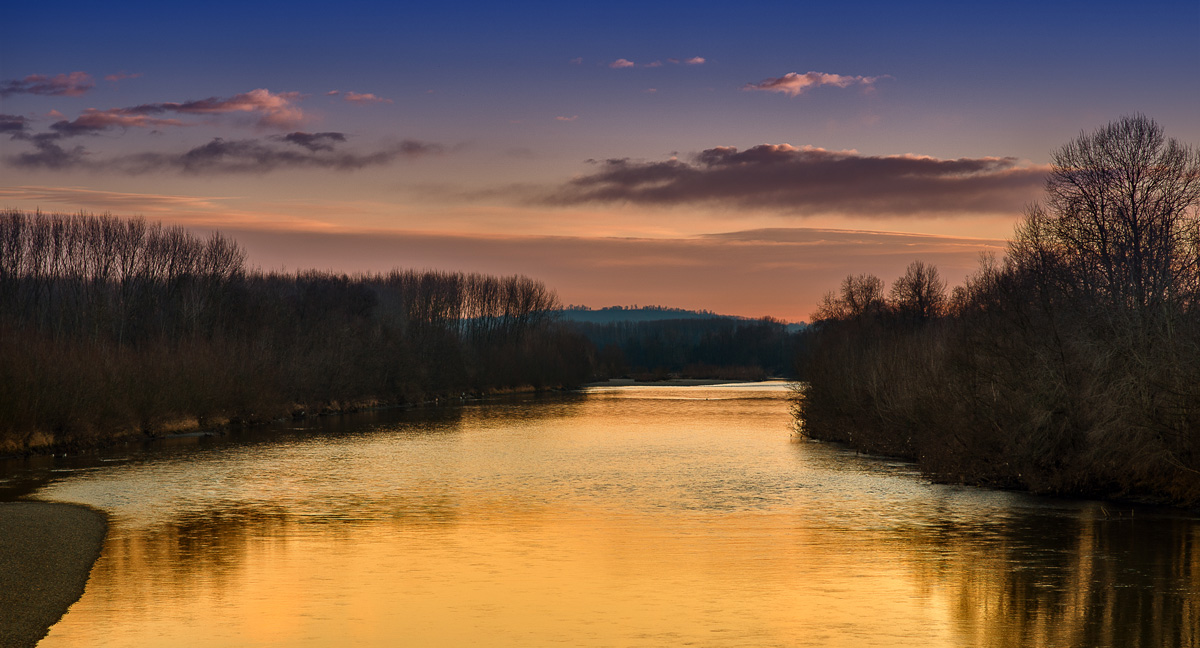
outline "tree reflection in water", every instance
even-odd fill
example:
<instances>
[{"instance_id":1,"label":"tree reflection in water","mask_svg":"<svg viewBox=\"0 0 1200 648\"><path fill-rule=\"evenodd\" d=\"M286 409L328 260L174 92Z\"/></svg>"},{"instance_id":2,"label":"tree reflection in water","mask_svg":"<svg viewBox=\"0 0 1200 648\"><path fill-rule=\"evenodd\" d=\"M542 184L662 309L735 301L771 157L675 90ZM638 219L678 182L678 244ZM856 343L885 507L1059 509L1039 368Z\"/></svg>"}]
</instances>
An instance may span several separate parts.
<instances>
[{"instance_id":1,"label":"tree reflection in water","mask_svg":"<svg viewBox=\"0 0 1200 648\"><path fill-rule=\"evenodd\" d=\"M911 571L928 594L945 598L970 646L1102 646L1125 647L1200 646L1200 527L1192 520L1167 513L1118 511L1115 504L1084 504L1073 517L1055 509L1010 509L1006 515L965 523L950 516L902 529L902 537L913 544Z\"/></svg>"}]
</instances>

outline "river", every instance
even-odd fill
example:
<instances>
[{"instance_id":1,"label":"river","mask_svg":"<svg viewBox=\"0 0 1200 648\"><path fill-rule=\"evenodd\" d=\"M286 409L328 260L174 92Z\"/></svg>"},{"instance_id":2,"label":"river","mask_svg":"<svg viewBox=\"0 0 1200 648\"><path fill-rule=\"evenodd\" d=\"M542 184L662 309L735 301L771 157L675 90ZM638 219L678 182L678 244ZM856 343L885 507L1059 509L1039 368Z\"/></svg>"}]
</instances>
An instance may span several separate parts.
<instances>
[{"instance_id":1,"label":"river","mask_svg":"<svg viewBox=\"0 0 1200 648\"><path fill-rule=\"evenodd\" d=\"M1200 518L1184 512L931 484L908 465L794 437L783 382L699 387L599 387L579 394L313 419L274 429L181 439L80 459L34 460L8 469L7 484L39 473L35 498L90 504L111 514L110 533L83 596L42 642L41 647L454 646L973 646L1197 646L1200 642Z\"/></svg>"}]
</instances>

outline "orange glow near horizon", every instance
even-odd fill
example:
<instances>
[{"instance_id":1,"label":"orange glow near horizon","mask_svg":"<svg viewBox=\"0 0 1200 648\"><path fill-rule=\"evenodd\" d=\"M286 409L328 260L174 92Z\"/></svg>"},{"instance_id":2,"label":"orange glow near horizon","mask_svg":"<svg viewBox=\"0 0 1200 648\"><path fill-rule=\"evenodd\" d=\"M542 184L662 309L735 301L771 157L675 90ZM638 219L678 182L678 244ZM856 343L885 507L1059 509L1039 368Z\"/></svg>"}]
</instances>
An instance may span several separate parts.
<instances>
[{"instance_id":1,"label":"orange glow near horizon","mask_svg":"<svg viewBox=\"0 0 1200 648\"><path fill-rule=\"evenodd\" d=\"M890 282L914 259L934 263L953 286L974 270L983 251L1001 255L1014 218L1002 216L969 219L824 216L796 219L763 212L693 211L661 210L649 215L646 210L581 208L535 209L500 206L405 207L370 201L330 204L278 201L266 203L229 196L161 195L61 187L28 186L0 191L8 206L30 210L107 212L182 225L202 234L216 229L236 239L247 249L249 265L268 270L318 269L349 273L409 268L525 275L544 281L566 303L600 307L614 305L659 305L754 317L768 315L790 321L807 320L825 291L835 290L846 274L873 273Z\"/></svg>"}]
</instances>

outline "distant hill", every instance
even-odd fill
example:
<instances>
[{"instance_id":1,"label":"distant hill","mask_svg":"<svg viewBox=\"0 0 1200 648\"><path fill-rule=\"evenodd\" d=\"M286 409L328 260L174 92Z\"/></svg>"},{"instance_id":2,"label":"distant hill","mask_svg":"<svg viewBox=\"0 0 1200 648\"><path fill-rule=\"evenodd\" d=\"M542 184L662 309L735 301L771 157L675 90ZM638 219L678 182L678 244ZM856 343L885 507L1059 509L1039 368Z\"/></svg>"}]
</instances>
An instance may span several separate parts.
<instances>
[{"instance_id":1,"label":"distant hill","mask_svg":"<svg viewBox=\"0 0 1200 648\"><path fill-rule=\"evenodd\" d=\"M604 324L620 322L651 322L673 320L721 319L735 321L751 321L755 319L738 316L723 315L707 310L691 310L659 306L627 306L613 306L595 309L584 306L569 305L559 311L560 318L565 321ZM806 325L802 323L786 323L787 332L795 332L803 329Z\"/></svg>"},{"instance_id":2,"label":"distant hill","mask_svg":"<svg viewBox=\"0 0 1200 648\"><path fill-rule=\"evenodd\" d=\"M559 312L559 320L564 327L581 335L591 344L595 353L595 373L598 378L631 377L640 380L659 380L670 377L734 380L759 380L771 376L797 377L799 369L798 360L808 337L801 335L802 324L789 324L770 318L756 319L657 306L645 307L613 307L597 309L569 305Z\"/></svg>"}]
</instances>

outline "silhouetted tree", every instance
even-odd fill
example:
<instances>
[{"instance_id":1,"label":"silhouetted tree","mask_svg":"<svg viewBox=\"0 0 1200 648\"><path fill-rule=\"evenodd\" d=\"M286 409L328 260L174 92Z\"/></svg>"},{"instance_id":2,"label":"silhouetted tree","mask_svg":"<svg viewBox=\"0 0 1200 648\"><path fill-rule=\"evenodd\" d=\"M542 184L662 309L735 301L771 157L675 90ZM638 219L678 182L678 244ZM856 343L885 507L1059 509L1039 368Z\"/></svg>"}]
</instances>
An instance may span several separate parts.
<instances>
[{"instance_id":1,"label":"silhouetted tree","mask_svg":"<svg viewBox=\"0 0 1200 648\"><path fill-rule=\"evenodd\" d=\"M946 306L946 283L941 278L936 267L919 261L914 261L907 268L905 274L896 280L892 287L890 295L893 308L902 316L912 319L925 320L937 317L943 314Z\"/></svg>"},{"instance_id":2,"label":"silhouetted tree","mask_svg":"<svg viewBox=\"0 0 1200 648\"><path fill-rule=\"evenodd\" d=\"M886 306L883 293L884 284L882 280L871 274L848 275L842 284L840 294L827 293L813 316L814 320L840 320L856 318L878 314L885 310Z\"/></svg>"},{"instance_id":3,"label":"silhouetted tree","mask_svg":"<svg viewBox=\"0 0 1200 648\"><path fill-rule=\"evenodd\" d=\"M1121 118L1090 134L1082 134L1053 154L1044 205L1033 205L1018 230L1009 250L1015 263L1032 267L1064 290L1098 300L1103 305L1147 310L1172 302L1195 302L1200 258L1200 152L1165 136L1162 127L1142 114Z\"/></svg>"}]
</instances>

